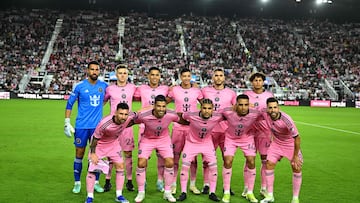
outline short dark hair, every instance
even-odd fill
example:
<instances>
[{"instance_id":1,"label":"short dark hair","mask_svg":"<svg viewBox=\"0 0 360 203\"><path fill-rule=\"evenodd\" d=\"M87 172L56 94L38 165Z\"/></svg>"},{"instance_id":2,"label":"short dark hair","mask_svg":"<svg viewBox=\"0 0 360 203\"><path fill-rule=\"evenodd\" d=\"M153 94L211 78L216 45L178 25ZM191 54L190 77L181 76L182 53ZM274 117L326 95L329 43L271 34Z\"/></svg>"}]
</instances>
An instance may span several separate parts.
<instances>
[{"instance_id":1,"label":"short dark hair","mask_svg":"<svg viewBox=\"0 0 360 203\"><path fill-rule=\"evenodd\" d=\"M206 104L212 104L213 106L213 104L212 100L208 98L204 98L201 102L201 105Z\"/></svg>"},{"instance_id":2,"label":"short dark hair","mask_svg":"<svg viewBox=\"0 0 360 203\"><path fill-rule=\"evenodd\" d=\"M273 103L271 102L276 102L278 105L278 100L273 97L271 97L266 100L266 104Z\"/></svg>"},{"instance_id":3,"label":"short dark hair","mask_svg":"<svg viewBox=\"0 0 360 203\"><path fill-rule=\"evenodd\" d=\"M181 75L186 72L190 72L191 73L190 69L186 68L184 68L180 71L180 75Z\"/></svg>"},{"instance_id":4,"label":"short dark hair","mask_svg":"<svg viewBox=\"0 0 360 203\"><path fill-rule=\"evenodd\" d=\"M160 72L161 73L160 69L157 67L151 67L148 72L150 73L152 70L156 70Z\"/></svg>"},{"instance_id":5,"label":"short dark hair","mask_svg":"<svg viewBox=\"0 0 360 203\"><path fill-rule=\"evenodd\" d=\"M89 62L87 67L89 70L90 66L91 65L96 65L100 67L100 63L97 61L91 61L90 64Z\"/></svg>"},{"instance_id":6,"label":"short dark hair","mask_svg":"<svg viewBox=\"0 0 360 203\"><path fill-rule=\"evenodd\" d=\"M257 73L254 73L250 76L249 81L251 82L257 77L258 77L262 78L263 82L264 80L265 82L266 76L265 74L260 72L255 72Z\"/></svg>"},{"instance_id":7,"label":"short dark hair","mask_svg":"<svg viewBox=\"0 0 360 203\"><path fill-rule=\"evenodd\" d=\"M157 95L155 98L155 103L159 101L163 102L164 100L166 103L166 99L164 95Z\"/></svg>"},{"instance_id":8,"label":"short dark hair","mask_svg":"<svg viewBox=\"0 0 360 203\"><path fill-rule=\"evenodd\" d=\"M248 95L242 94L241 94L237 96L236 101L238 101L240 99L245 99L249 100L249 99Z\"/></svg>"},{"instance_id":9,"label":"short dark hair","mask_svg":"<svg viewBox=\"0 0 360 203\"><path fill-rule=\"evenodd\" d=\"M220 68L217 68L213 71L215 72L219 71L224 72L224 70Z\"/></svg>"},{"instance_id":10,"label":"short dark hair","mask_svg":"<svg viewBox=\"0 0 360 203\"><path fill-rule=\"evenodd\" d=\"M117 110L120 109L125 109L129 110L129 107L127 103L121 102L122 103L118 103L117 106Z\"/></svg>"}]
</instances>

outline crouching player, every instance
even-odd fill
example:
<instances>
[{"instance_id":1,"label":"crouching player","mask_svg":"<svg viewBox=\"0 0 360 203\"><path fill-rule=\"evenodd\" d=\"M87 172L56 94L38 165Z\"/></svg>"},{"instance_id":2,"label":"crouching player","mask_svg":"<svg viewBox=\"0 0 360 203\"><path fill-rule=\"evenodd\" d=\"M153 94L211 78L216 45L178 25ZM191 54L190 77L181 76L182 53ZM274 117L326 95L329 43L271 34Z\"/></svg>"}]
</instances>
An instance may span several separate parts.
<instances>
[{"instance_id":1,"label":"crouching player","mask_svg":"<svg viewBox=\"0 0 360 203\"><path fill-rule=\"evenodd\" d=\"M122 192L124 181L124 164L121 153L121 148L118 141L118 137L121 133L127 127L129 123L132 119L134 115L129 116L129 106L125 103L119 103L114 114L103 118L97 126L93 135L90 146L89 161L90 163L88 173L86 179L87 192L88 194L85 203L92 203L94 198L95 172L102 171L107 174L106 163L102 160L107 158L112 161L116 169L116 197L115 201L123 203L127 203L130 202L123 197Z\"/></svg>"}]
</instances>

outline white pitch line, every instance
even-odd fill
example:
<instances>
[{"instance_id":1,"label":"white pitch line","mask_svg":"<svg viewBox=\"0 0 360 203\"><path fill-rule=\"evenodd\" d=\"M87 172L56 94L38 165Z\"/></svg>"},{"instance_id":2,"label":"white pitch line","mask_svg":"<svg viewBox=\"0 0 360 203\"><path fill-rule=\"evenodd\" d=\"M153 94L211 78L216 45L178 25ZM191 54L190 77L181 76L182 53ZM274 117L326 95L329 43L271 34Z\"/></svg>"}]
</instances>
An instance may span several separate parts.
<instances>
[{"instance_id":1,"label":"white pitch line","mask_svg":"<svg viewBox=\"0 0 360 203\"><path fill-rule=\"evenodd\" d=\"M334 128L320 125L307 123L298 121L294 121L297 123L310 126L321 128L332 130L342 132L349 133L353 134L360 135L360 133L358 132L356 132L345 130Z\"/></svg>"}]
</instances>

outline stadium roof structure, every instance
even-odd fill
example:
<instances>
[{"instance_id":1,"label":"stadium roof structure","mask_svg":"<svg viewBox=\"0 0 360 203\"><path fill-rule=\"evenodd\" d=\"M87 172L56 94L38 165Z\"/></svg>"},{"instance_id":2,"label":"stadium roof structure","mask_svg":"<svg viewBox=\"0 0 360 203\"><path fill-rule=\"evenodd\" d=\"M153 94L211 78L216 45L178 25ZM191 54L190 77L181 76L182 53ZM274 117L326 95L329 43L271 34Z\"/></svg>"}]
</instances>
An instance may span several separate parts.
<instances>
[{"instance_id":1,"label":"stadium roof structure","mask_svg":"<svg viewBox=\"0 0 360 203\"><path fill-rule=\"evenodd\" d=\"M198 15L206 15L211 16L218 15L246 17L260 17L283 18L287 19L308 17L313 18L325 18L337 20L343 20L360 21L360 0L273 0L269 0L265 3L261 0L1 0L0 4L1 8L19 7L37 8L70 9L99 9L116 10L124 14L131 11L142 12L146 12L152 15L171 16L177 16L192 13ZM317 6L316 1L325 2L332 2L330 3L323 3Z\"/></svg>"}]
</instances>

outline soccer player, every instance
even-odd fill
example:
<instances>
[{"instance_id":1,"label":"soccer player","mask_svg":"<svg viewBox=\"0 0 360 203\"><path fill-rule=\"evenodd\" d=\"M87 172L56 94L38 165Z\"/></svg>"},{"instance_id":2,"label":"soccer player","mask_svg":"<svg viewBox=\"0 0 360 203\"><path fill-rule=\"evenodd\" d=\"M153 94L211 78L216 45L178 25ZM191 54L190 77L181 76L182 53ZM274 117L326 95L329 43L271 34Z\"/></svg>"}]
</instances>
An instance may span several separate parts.
<instances>
[{"instance_id":1,"label":"soccer player","mask_svg":"<svg viewBox=\"0 0 360 203\"><path fill-rule=\"evenodd\" d=\"M216 69L213 74L212 80L213 82L212 86L209 86L202 89L203 98L207 98L213 101L214 107L214 111L217 112L227 107L232 107L236 102L236 96L237 96L235 92L229 88L225 87L225 77L223 69ZM212 133L212 137L215 150L220 147L223 155L224 149L225 135L225 131L227 127L227 121L222 121L215 127ZM202 194L209 194L209 171L206 163L204 163L204 186L202 190Z\"/></svg>"},{"instance_id":2,"label":"soccer player","mask_svg":"<svg viewBox=\"0 0 360 203\"><path fill-rule=\"evenodd\" d=\"M303 159L302 154L300 148L300 136L292 118L284 112L280 111L278 101L273 97L267 99L267 114L265 117L265 121L266 125L270 128L273 135L273 139L268 150L267 157L266 168L266 172L267 192L264 199L259 202L263 203L274 202L273 188L274 180L274 170L277 163L279 161L284 157L290 161L293 173L292 181L293 183L293 196L292 203L299 203L299 195L301 186L302 178L302 167Z\"/></svg>"},{"instance_id":3,"label":"soccer player","mask_svg":"<svg viewBox=\"0 0 360 203\"><path fill-rule=\"evenodd\" d=\"M136 90L136 86L134 84L128 83L128 70L125 64L119 64L116 68L116 75L117 79L116 84L110 85L106 90L105 98L105 102L110 100L111 114L115 113L117 104L122 102L128 104L130 109L132 108L133 96ZM119 140L121 147L122 151L124 152L125 158L126 176L127 180L126 187L128 191L134 191L134 187L132 181L132 152L134 149L134 142L133 129L130 127L123 130L121 136L119 136ZM112 165L110 165L110 170L106 177L106 181L104 187L105 192L111 190L111 185L110 181L111 177L111 171Z\"/></svg>"},{"instance_id":4,"label":"soccer player","mask_svg":"<svg viewBox=\"0 0 360 203\"><path fill-rule=\"evenodd\" d=\"M222 201L226 203L230 202L230 185L232 173L232 165L235 154L237 147L241 149L246 159L247 166L249 167L248 171L249 175L249 185L247 194L246 198L253 203L257 203L258 201L255 197L252 191L254 186L256 174L255 161L256 152L253 134L249 134L249 131L257 120L262 116L260 111L249 107L249 96L242 94L237 96L237 102L234 108L230 107L224 109L222 113L228 122L228 127L226 131L225 138L224 163L222 172L224 189L224 195Z\"/></svg>"},{"instance_id":5,"label":"soccer player","mask_svg":"<svg viewBox=\"0 0 360 203\"><path fill-rule=\"evenodd\" d=\"M121 153L121 147L118 141L118 136L124 136L121 132L125 130L127 126L132 119L133 116L129 116L129 106L125 103L119 103L116 107L115 112L103 118L97 126L91 140L89 158L90 165L87 176L86 180L87 184L87 196L86 203L92 203L94 198L94 193L93 195L95 180L95 174L93 168L99 170L99 165L103 163L103 159L108 159L112 162L116 169L116 197L115 201L123 203L128 203L129 201L122 195L122 191L124 182L124 165Z\"/></svg>"},{"instance_id":6,"label":"soccer player","mask_svg":"<svg viewBox=\"0 0 360 203\"><path fill-rule=\"evenodd\" d=\"M64 132L67 137L71 137L74 132L75 157L74 164L74 176L75 180L74 187L72 191L74 193L80 193L81 187L81 182L80 180L82 168L82 162L86 146L91 137L94 132L97 125L102 118L103 102L107 85L104 81L97 80L100 73L100 67L99 63L95 61L91 61L87 67L87 72L88 78L76 84L67 102L65 113L65 121ZM73 106L76 101L78 102L78 113L76 119L75 130L70 123L70 118ZM95 191L100 192L104 191L98 182L99 176L98 172L95 184Z\"/></svg>"},{"instance_id":7,"label":"soccer player","mask_svg":"<svg viewBox=\"0 0 360 203\"><path fill-rule=\"evenodd\" d=\"M143 109L154 104L154 98L158 95L164 95L164 96L168 95L169 89L169 87L164 85L160 85L161 72L159 68L155 67L151 67L149 70L148 76L149 84L144 84L138 87L134 95L134 97L138 99L139 98L141 99L142 109ZM157 160L158 174L158 179L156 185L157 189L161 192L165 191L164 190L164 161L162 157L157 153L158 161ZM142 123L139 127L139 139L140 141L142 135L144 132L144 126Z\"/></svg>"},{"instance_id":8,"label":"soccer player","mask_svg":"<svg viewBox=\"0 0 360 203\"><path fill-rule=\"evenodd\" d=\"M255 141L255 146L260 155L261 159L261 185L260 194L264 195L266 192L266 180L265 176L266 164L266 159L268 147L270 146L270 141L271 133L270 129L265 126L260 126L253 128L250 133L253 134ZM272 93L264 90L264 82L266 77L263 73L257 72L250 76L249 80L252 85L252 90L245 91L244 94L249 95L250 106L255 108L261 111L266 108L266 100L271 97L273 97ZM248 167L245 161L244 168L244 189L242 193L242 197L246 197L248 189L248 179L250 178L247 176L252 174L248 172Z\"/></svg>"},{"instance_id":9,"label":"soccer player","mask_svg":"<svg viewBox=\"0 0 360 203\"><path fill-rule=\"evenodd\" d=\"M153 109L141 112L134 121L136 124L144 123L145 128L142 136L139 143L138 156L138 167L136 171L136 177L138 188L138 193L135 199L135 202L142 202L145 197L145 185L147 161L151 154L152 150L156 149L160 156L164 158L165 162L164 179L165 183L165 187L164 191L163 198L171 202L176 202L176 199L172 196L171 191L171 184L173 179L174 173L173 151L168 127L171 122L176 122L180 121L178 114L172 111L166 109L166 99L164 95L159 95L155 97L155 101Z\"/></svg>"},{"instance_id":10,"label":"soccer player","mask_svg":"<svg viewBox=\"0 0 360 203\"><path fill-rule=\"evenodd\" d=\"M191 72L188 68L183 68L180 73L181 84L177 86L171 87L168 95L175 103L175 111L184 113L185 112L194 112L198 111L197 106L197 102L203 98L200 89L192 86L191 81ZM174 154L174 178L171 189L172 189L172 194L176 194L176 185L179 163L180 156L182 151L184 147L186 137L189 132L189 126L176 123L174 123L172 130L172 139ZM190 185L189 189L195 194L200 194L201 192L197 189L195 184L196 180L196 175L197 165L196 161L191 162L190 179Z\"/></svg>"},{"instance_id":11,"label":"soccer player","mask_svg":"<svg viewBox=\"0 0 360 203\"><path fill-rule=\"evenodd\" d=\"M180 176L181 190L182 194L178 197L178 201L184 201L187 197L187 191L188 173L191 163L198 154L202 154L203 158L208 164L209 172L211 174L209 178L209 183L210 188L209 199L217 202L221 200L215 194L217 179L217 164L216 153L212 139L211 134L212 130L216 127L219 122L223 120L223 116L217 113L213 113L214 104L211 100L206 98L202 100L201 106L201 110L196 112L186 112L182 114L182 118L187 121L190 122L189 127L189 133L186 138L185 145L183 150L182 159L182 166Z\"/></svg>"}]
</instances>

